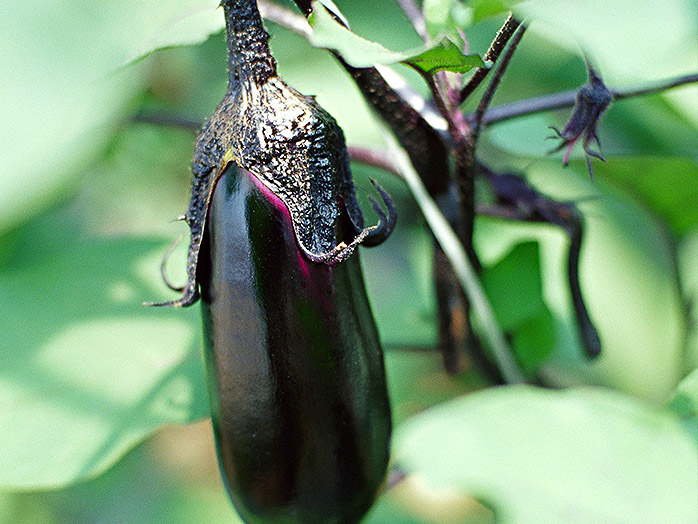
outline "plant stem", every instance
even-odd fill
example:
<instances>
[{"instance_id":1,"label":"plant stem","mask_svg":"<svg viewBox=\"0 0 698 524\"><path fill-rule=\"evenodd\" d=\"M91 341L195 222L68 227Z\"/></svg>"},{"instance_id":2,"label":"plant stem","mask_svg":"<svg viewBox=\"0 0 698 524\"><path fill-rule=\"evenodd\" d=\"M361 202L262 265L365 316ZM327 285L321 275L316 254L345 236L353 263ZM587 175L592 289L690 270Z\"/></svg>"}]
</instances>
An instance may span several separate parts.
<instances>
[{"instance_id":1,"label":"plant stem","mask_svg":"<svg viewBox=\"0 0 698 524\"><path fill-rule=\"evenodd\" d=\"M288 9L266 0L258 0L258 5L261 16L266 19L293 32L297 33L308 39L312 31L306 19L302 16L294 13Z\"/></svg>"},{"instance_id":2,"label":"plant stem","mask_svg":"<svg viewBox=\"0 0 698 524\"><path fill-rule=\"evenodd\" d=\"M540 112L573 107L575 103L578 90L574 89L505 104L488 109L482 117L482 125L487 125ZM644 84L623 89L611 90L613 97L615 101L659 92L692 83L698 82L698 74L691 74L646 84ZM475 112L466 116L466 121L473 122L476 117Z\"/></svg>"},{"instance_id":3,"label":"plant stem","mask_svg":"<svg viewBox=\"0 0 698 524\"><path fill-rule=\"evenodd\" d=\"M405 153L392 138L391 149L397 165L437 240L450 260L452 268L473 306L474 312L480 321L484 336L488 343L494 359L506 382L512 384L524 382L524 378L500 329L489 301L480 283L475 270L458 238L433 200L429 195Z\"/></svg>"},{"instance_id":4,"label":"plant stem","mask_svg":"<svg viewBox=\"0 0 698 524\"><path fill-rule=\"evenodd\" d=\"M510 15L499 30L482 59L491 62L496 62L501 53L519 25L519 21ZM465 101L480 84L487 75L489 71L489 67L480 67L475 72L461 90L459 104Z\"/></svg>"},{"instance_id":5,"label":"plant stem","mask_svg":"<svg viewBox=\"0 0 698 524\"><path fill-rule=\"evenodd\" d=\"M355 146L346 146L351 160L367 165L381 169L401 178L401 174L390 157L385 151Z\"/></svg>"},{"instance_id":6,"label":"plant stem","mask_svg":"<svg viewBox=\"0 0 698 524\"><path fill-rule=\"evenodd\" d=\"M276 62L271 54L268 44L269 36L264 29L256 0L223 0L221 4L225 15L229 57L229 67L231 84L239 79L244 80L249 79L259 84L276 75Z\"/></svg>"},{"instance_id":7,"label":"plant stem","mask_svg":"<svg viewBox=\"0 0 698 524\"><path fill-rule=\"evenodd\" d=\"M526 29L526 25L521 23L511 39L505 54L502 59L498 64L495 74L478 104L472 124L472 140L476 144L481 126L483 116L492 99L511 60Z\"/></svg>"}]
</instances>

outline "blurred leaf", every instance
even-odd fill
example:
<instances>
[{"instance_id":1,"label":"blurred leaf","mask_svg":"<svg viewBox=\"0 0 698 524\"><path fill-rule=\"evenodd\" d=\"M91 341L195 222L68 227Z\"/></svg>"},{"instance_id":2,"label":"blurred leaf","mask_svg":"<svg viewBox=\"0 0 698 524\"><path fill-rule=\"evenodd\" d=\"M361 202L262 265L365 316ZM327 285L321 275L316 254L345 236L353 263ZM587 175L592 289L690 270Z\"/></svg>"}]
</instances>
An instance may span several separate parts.
<instances>
[{"instance_id":1,"label":"blurred leaf","mask_svg":"<svg viewBox=\"0 0 698 524\"><path fill-rule=\"evenodd\" d=\"M409 524L495 524L495 517L492 511L479 501L460 491L449 489L435 489L424 481L423 477L418 474L410 474L379 499L368 517L367 524L391 524L398 522Z\"/></svg>"},{"instance_id":2,"label":"blurred leaf","mask_svg":"<svg viewBox=\"0 0 698 524\"><path fill-rule=\"evenodd\" d=\"M680 416L687 429L695 438L698 444L698 367L680 382L669 404L669 406L674 412Z\"/></svg>"},{"instance_id":3,"label":"blurred leaf","mask_svg":"<svg viewBox=\"0 0 698 524\"><path fill-rule=\"evenodd\" d=\"M102 0L85 4L59 3L43 0L31 0L24 2L3 2L0 8L0 60L6 80L0 93L0 109L3 140L0 145L3 168L0 172L0 234L19 225L53 203L68 191L86 165L103 149L115 125L128 111L128 102L141 90L144 67L122 68L123 64L145 49L141 44L168 24L178 28L181 19L192 7L215 4L208 0L173 0L166 2L111 2ZM181 29L167 40L167 45L172 45L179 40L191 42Z\"/></svg>"},{"instance_id":4,"label":"blurred leaf","mask_svg":"<svg viewBox=\"0 0 698 524\"><path fill-rule=\"evenodd\" d=\"M459 49L467 49L465 38L465 34L463 30L471 25L473 20L473 10L466 6L459 0L425 0L422 5L422 10L424 17L429 38L430 41L437 41L447 37L451 42L457 43Z\"/></svg>"},{"instance_id":5,"label":"blurred leaf","mask_svg":"<svg viewBox=\"0 0 698 524\"><path fill-rule=\"evenodd\" d=\"M519 324L513 335L512 344L524 372L531 375L535 374L554 349L555 345L555 320L547 307L543 307L536 316L528 318Z\"/></svg>"},{"instance_id":6,"label":"blurred leaf","mask_svg":"<svg viewBox=\"0 0 698 524\"><path fill-rule=\"evenodd\" d=\"M458 2L458 0L424 0L422 6L422 10L426 24L428 33L431 38L435 38L450 33L453 28L453 23L451 15L451 11Z\"/></svg>"},{"instance_id":7,"label":"blurred leaf","mask_svg":"<svg viewBox=\"0 0 698 524\"><path fill-rule=\"evenodd\" d=\"M467 3L473 10L474 21L477 22L492 17L496 16L509 11L511 5L519 2L500 0L471 0Z\"/></svg>"},{"instance_id":8,"label":"blurred leaf","mask_svg":"<svg viewBox=\"0 0 698 524\"><path fill-rule=\"evenodd\" d=\"M497 320L504 331L509 331L514 329L528 318L538 316L545 307L542 297L539 250L537 242L525 242L515 247L504 257L495 264L486 268L481 274L481 282L493 306Z\"/></svg>"},{"instance_id":9,"label":"blurred leaf","mask_svg":"<svg viewBox=\"0 0 698 524\"><path fill-rule=\"evenodd\" d=\"M211 35L222 30L224 26L224 18L222 10L219 10L220 0L178 0L178 3L167 5L167 9L161 8L157 18L149 29L149 34L144 32L142 38L134 39L125 62L130 63L141 59L154 51L175 47L194 45L204 42Z\"/></svg>"},{"instance_id":10,"label":"blurred leaf","mask_svg":"<svg viewBox=\"0 0 698 524\"><path fill-rule=\"evenodd\" d=\"M10 519L0 521L9 524L123 524L242 524L223 487L215 462L209 463L209 458L215 459L212 437L204 438L203 432L211 432L210 424L183 428L169 428L127 453L122 460L100 477L55 491L9 494L14 509ZM202 454L206 460L191 467L181 476L173 475L171 461L183 456L189 460L200 459ZM178 450L167 457L158 456L157 448L168 434ZM203 447L192 453L192 446Z\"/></svg>"},{"instance_id":11,"label":"blurred leaf","mask_svg":"<svg viewBox=\"0 0 698 524\"><path fill-rule=\"evenodd\" d=\"M537 242L526 242L516 246L508 253L494 264L486 267L481 274L481 281L493 306L498 321L503 330L512 335L512 345L518 360L525 372L530 374L534 373L554 348L555 340L553 319L543 300L541 276L539 247Z\"/></svg>"},{"instance_id":12,"label":"blurred leaf","mask_svg":"<svg viewBox=\"0 0 698 524\"><path fill-rule=\"evenodd\" d=\"M435 321L435 303L433 285L431 279L431 263L433 243L427 231L418 224L407 224L402 222L387 242L378 249L372 250L364 250L361 254L366 282L383 344L390 347L435 347L437 336Z\"/></svg>"},{"instance_id":13,"label":"blurred leaf","mask_svg":"<svg viewBox=\"0 0 698 524\"><path fill-rule=\"evenodd\" d=\"M331 14L319 2L315 2L313 12L308 20L313 30L309 40L314 46L333 50L339 52L348 63L355 67L367 67L400 63L410 65L429 74L441 70L446 70L458 72L465 72L475 67L485 65L478 55L465 55L451 42L445 39L432 47L405 52L398 52L389 50L377 43L369 41L353 33L334 20Z\"/></svg>"},{"instance_id":14,"label":"blurred leaf","mask_svg":"<svg viewBox=\"0 0 698 524\"><path fill-rule=\"evenodd\" d=\"M688 372L698 367L698 227L685 237L679 245L678 254L678 264L679 276L686 307L688 311L688 325L685 350L684 369Z\"/></svg>"},{"instance_id":15,"label":"blurred leaf","mask_svg":"<svg viewBox=\"0 0 698 524\"><path fill-rule=\"evenodd\" d=\"M678 158L634 157L614 160L613 165L601 164L595 167L595 172L608 177L645 204L670 225L674 233L678 235L685 233L698 224L698 208L695 204L698 200L698 165L691 160Z\"/></svg>"},{"instance_id":16,"label":"blurred leaf","mask_svg":"<svg viewBox=\"0 0 698 524\"><path fill-rule=\"evenodd\" d=\"M0 282L5 300L1 302L0 360L0 487L18 489L53 488L96 475L114 462L133 445L162 424L187 422L208 414L198 339L197 311L146 308L140 303L164 296L157 272L158 260L166 248L163 242L144 239L92 239L72 243L61 252L24 267L0 271Z\"/></svg>"},{"instance_id":17,"label":"blurred leaf","mask_svg":"<svg viewBox=\"0 0 698 524\"><path fill-rule=\"evenodd\" d=\"M388 492L380 497L376 502L362 522L362 524L430 524L418 519L414 518L408 511L392 500L393 498L392 493Z\"/></svg>"},{"instance_id":18,"label":"blurred leaf","mask_svg":"<svg viewBox=\"0 0 698 524\"><path fill-rule=\"evenodd\" d=\"M648 408L632 399L609 391L587 389L558 392L521 386L492 389L462 397L416 417L399 427L394 440L394 460L408 472L420 475L432 488L464 491L486 501L495 513L498 523L539 524L610 522L634 524L664 522L689 523L698 519L698 458L695 444L673 415Z\"/></svg>"},{"instance_id":19,"label":"blurred leaf","mask_svg":"<svg viewBox=\"0 0 698 524\"><path fill-rule=\"evenodd\" d=\"M691 72L695 65L698 42L695 37L698 8L696 0L671 1L658 3L651 0L632 0L621 2L609 2L605 0L577 0L566 2L551 0L532 0L513 7L516 14L532 21L534 31L543 33L549 38L571 49L581 47L599 66L604 77L611 85L640 80L651 80L660 77Z\"/></svg>"},{"instance_id":20,"label":"blurred leaf","mask_svg":"<svg viewBox=\"0 0 698 524\"><path fill-rule=\"evenodd\" d=\"M386 370L394 425L398 424L417 413L451 398L487 386L486 382L474 374L465 372L458 375L450 375L445 372L441 356L437 351L426 351L393 349L385 352Z\"/></svg>"},{"instance_id":21,"label":"blurred leaf","mask_svg":"<svg viewBox=\"0 0 698 524\"><path fill-rule=\"evenodd\" d=\"M106 142L108 129L123 110L125 103L134 93L138 82L136 70L116 75L108 75L119 62L110 60L112 53L114 21L103 16L100 7L90 4L80 9L71 9L55 2L34 0L25 2L3 2L0 8L0 60L3 65L3 88L0 92L0 113L3 139L0 143L0 156L3 160L0 172L0 234L16 226L56 200L74 181L78 172Z\"/></svg>"}]
</instances>

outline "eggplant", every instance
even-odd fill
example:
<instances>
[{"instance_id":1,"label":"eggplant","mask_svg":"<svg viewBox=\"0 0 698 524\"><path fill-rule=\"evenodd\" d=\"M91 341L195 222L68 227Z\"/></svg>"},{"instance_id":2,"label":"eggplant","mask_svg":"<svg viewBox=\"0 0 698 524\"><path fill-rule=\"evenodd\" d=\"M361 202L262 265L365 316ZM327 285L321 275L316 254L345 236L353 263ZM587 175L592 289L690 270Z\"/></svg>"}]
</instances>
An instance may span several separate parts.
<instances>
[{"instance_id":1,"label":"eggplant","mask_svg":"<svg viewBox=\"0 0 698 524\"><path fill-rule=\"evenodd\" d=\"M231 165L219 180L213 195L199 266L207 370L214 431L221 472L230 495L241 516L250 524L313 524L358 522L373 502L384 478L388 461L391 426L381 347L365 291L358 252L336 267L308 260L299 248L289 212L281 201L249 172ZM340 230L354 232L351 223L345 220Z\"/></svg>"},{"instance_id":2,"label":"eggplant","mask_svg":"<svg viewBox=\"0 0 698 524\"><path fill-rule=\"evenodd\" d=\"M396 213L389 196L375 182L388 214L371 198L379 222L367 228L355 194L344 136L336 121L310 97L304 96L278 78L255 0L223 0L229 51L230 88L197 140L192 166L194 176L191 201L184 219L191 229L186 285L180 288L180 299L154 305L191 306L201 297L207 371L213 425L221 473L234 505L248 524L350 524L358 522L374 501L387 470L391 422L381 345L365 291L357 247L379 245L395 227Z\"/></svg>"}]
</instances>

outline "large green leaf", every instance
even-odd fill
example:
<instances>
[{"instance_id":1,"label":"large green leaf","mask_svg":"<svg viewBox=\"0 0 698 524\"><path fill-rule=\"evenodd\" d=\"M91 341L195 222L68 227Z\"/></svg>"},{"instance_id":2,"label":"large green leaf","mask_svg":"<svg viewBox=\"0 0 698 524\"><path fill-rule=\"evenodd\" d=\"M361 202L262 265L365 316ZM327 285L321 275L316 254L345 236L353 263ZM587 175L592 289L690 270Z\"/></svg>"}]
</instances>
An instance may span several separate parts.
<instances>
[{"instance_id":1,"label":"large green leaf","mask_svg":"<svg viewBox=\"0 0 698 524\"><path fill-rule=\"evenodd\" d=\"M104 470L129 448L162 424L188 422L208 413L199 352L198 311L145 308L141 302L164 296L157 272L158 261L167 244L145 239L94 238L72 243L58 253L22 267L1 271L0 280L4 298L0 303L0 348L0 488L27 489L56 487L88 477Z\"/></svg>"},{"instance_id":2,"label":"large green leaf","mask_svg":"<svg viewBox=\"0 0 698 524\"><path fill-rule=\"evenodd\" d=\"M695 28L698 21L698 3L694 0L672 0L664 2L645 0L610 1L604 0L573 0L562 2L555 0L532 0L522 3L509 1L515 12L531 21L533 32L538 32L576 52L581 47L600 67L605 79L613 85L620 85L628 81L651 80L665 76L693 72L698 51L698 41L695 37Z\"/></svg>"},{"instance_id":3,"label":"large green leaf","mask_svg":"<svg viewBox=\"0 0 698 524\"><path fill-rule=\"evenodd\" d=\"M636 524L664 522L687 524L698 520L698 456L695 444L676 417L668 413L648 408L629 397L602 390L584 389L559 392L515 386L488 390L462 397L417 416L397 429L394 444L394 460L411 475L420 478L434 489L474 495L492 508L499 524L585 524L599 522Z\"/></svg>"},{"instance_id":4,"label":"large green leaf","mask_svg":"<svg viewBox=\"0 0 698 524\"><path fill-rule=\"evenodd\" d=\"M0 522L7 524L120 523L137 524L242 524L223 487L215 460L211 424L202 423L190 426L168 428L126 454L120 462L100 477L55 491L8 494L0 497Z\"/></svg>"},{"instance_id":5,"label":"large green leaf","mask_svg":"<svg viewBox=\"0 0 698 524\"><path fill-rule=\"evenodd\" d=\"M0 144L0 156L3 160L0 176L0 233L17 226L64 194L84 168L104 147L117 122L126 114L128 102L141 90L144 67L122 68L126 62L158 46L192 42L191 25L184 31L177 30L186 14L204 4L212 6L216 3L206 0L173 0L166 2L111 2L103 0L89 3L32 0L24 2L3 2L0 8L0 61L3 65L3 88L0 92L0 109L3 140ZM158 37L163 30L170 36Z\"/></svg>"},{"instance_id":6,"label":"large green leaf","mask_svg":"<svg viewBox=\"0 0 698 524\"><path fill-rule=\"evenodd\" d=\"M457 46L447 39L442 40L433 46L405 52L398 52L387 49L379 44L365 39L351 32L336 21L324 6L315 1L314 10L309 19L310 24L313 30L309 39L314 46L333 50L339 52L348 63L355 67L367 67L400 63L409 65L427 74L442 70L464 73L475 67L484 66L482 59L476 55L464 55Z\"/></svg>"},{"instance_id":7,"label":"large green leaf","mask_svg":"<svg viewBox=\"0 0 698 524\"><path fill-rule=\"evenodd\" d=\"M615 160L613 165L601 164L594 170L601 176L605 176L621 186L646 205L669 225L674 233L683 234L698 225L698 208L695 204L698 200L698 166L693 160L678 158L636 157Z\"/></svg>"}]
</instances>

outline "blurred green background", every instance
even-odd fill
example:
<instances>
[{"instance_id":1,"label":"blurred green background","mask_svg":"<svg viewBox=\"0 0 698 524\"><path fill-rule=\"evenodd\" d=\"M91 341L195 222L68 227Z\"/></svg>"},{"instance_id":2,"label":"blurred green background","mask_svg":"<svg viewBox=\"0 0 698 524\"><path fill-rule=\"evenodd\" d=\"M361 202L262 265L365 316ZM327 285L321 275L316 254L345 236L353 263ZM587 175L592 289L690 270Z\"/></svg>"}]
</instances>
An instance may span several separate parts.
<instances>
[{"instance_id":1,"label":"blurred green background","mask_svg":"<svg viewBox=\"0 0 698 524\"><path fill-rule=\"evenodd\" d=\"M136 122L136 114L167 114L204 122L225 92L227 77L221 13L211 0L57 2L31 0L0 5L0 61L4 68L0 102L0 159L0 522L9 524L102 523L236 523L236 518L219 481L207 413L198 309L176 310L142 307L141 302L172 297L160 280L159 263L168 245L187 229L173 220L187 209L194 133L186 129ZM432 241L412 199L400 181L363 166L353 166L362 201L371 192L368 176L376 177L393 194L400 211L399 227L383 247L361 251L369 292L384 343L395 421L394 460L409 476L380 500L366 521L375 524L663 522L693 524L698 518L698 172L698 88L690 85L664 94L616 102L599 129L607 164L594 163L596 183L589 182L581 156L563 170L559 158L547 157L549 125L562 126L570 111L551 112L496 125L485 131L478 156L494 168L519 172L548 195L579 201L589 228L582 259L582 287L603 344L603 356L592 364L583 358L572 315L564 268L565 236L553 227L478 218L475 244L487 267L483 281L523 370L565 390L543 390L530 387L486 388L488 381L472 372L447 377L435 352L435 310L430 271ZM696 0L534 1L515 7L533 21L495 98L494 104L581 86L586 78L580 47L593 56L610 87L619 88L698 70L698 8ZM302 38L268 23L281 76L303 93L312 94L337 118L350 144L383 148L383 133L347 76L325 51L314 49ZM393 2L337 1L356 33L396 50L416 48L421 42ZM473 50L482 54L505 16L481 16L483 3L429 0L435 10L455 8ZM185 240L167 265L174 281L184 280ZM428 90L410 70L397 68L424 94Z\"/></svg>"}]
</instances>

